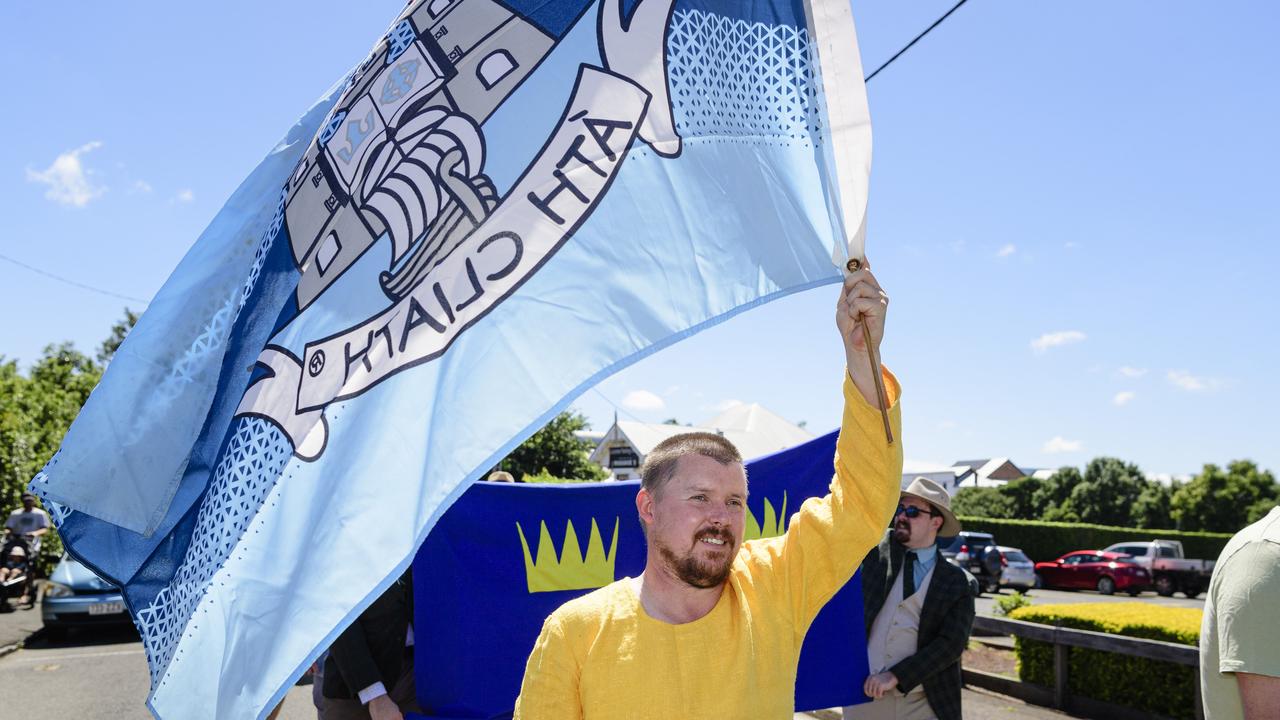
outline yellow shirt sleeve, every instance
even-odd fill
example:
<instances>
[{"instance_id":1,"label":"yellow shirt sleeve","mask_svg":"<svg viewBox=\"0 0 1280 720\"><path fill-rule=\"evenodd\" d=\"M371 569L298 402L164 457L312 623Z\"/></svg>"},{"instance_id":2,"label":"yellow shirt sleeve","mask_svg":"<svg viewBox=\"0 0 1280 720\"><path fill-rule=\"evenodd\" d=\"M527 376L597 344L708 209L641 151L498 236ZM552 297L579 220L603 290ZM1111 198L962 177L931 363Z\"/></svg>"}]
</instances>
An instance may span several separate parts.
<instances>
[{"instance_id":1,"label":"yellow shirt sleeve","mask_svg":"<svg viewBox=\"0 0 1280 720\"><path fill-rule=\"evenodd\" d=\"M879 410L867 402L846 373L843 386L844 410L834 463L835 471L828 496L808 499L791 520L783 537L749 543L751 572L762 585L769 585L789 600L795 624L797 642L801 642L810 624L827 601L848 581L868 552L878 543L893 516L899 498L902 469L900 387L895 377L886 368L883 372L890 409L890 420L896 442L888 444Z\"/></svg>"},{"instance_id":2,"label":"yellow shirt sleeve","mask_svg":"<svg viewBox=\"0 0 1280 720\"><path fill-rule=\"evenodd\" d=\"M553 614L545 622L529 658L514 712L513 720L581 720L584 716L579 695L580 665L576 659L576 654L564 631L557 616Z\"/></svg>"}]
</instances>

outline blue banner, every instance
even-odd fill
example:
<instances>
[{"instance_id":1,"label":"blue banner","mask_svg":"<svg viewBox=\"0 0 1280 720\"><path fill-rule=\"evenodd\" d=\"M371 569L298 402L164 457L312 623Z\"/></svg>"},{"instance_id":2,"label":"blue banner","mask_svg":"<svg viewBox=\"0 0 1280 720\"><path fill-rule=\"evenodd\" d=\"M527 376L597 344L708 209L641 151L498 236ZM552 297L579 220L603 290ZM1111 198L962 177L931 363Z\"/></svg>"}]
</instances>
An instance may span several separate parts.
<instances>
[{"instance_id":1,"label":"blue banner","mask_svg":"<svg viewBox=\"0 0 1280 720\"><path fill-rule=\"evenodd\" d=\"M645 542L634 504L639 481L577 485L523 485L478 482L461 497L433 529L414 561L415 597L415 672L419 702L432 720L452 720L511 717L527 660L546 617L564 602L624 577L637 577L645 566ZM797 711L843 706L865 701L860 689L868 673L860 579L856 575L826 605L809 629L800 657L796 687ZM833 432L797 447L747 463L749 482L747 538L773 537L785 531L787 520L806 498L824 496L829 489L837 433Z\"/></svg>"},{"instance_id":2,"label":"blue banner","mask_svg":"<svg viewBox=\"0 0 1280 720\"><path fill-rule=\"evenodd\" d=\"M846 0L418 0L407 5L366 57L307 113L234 194L164 286L120 349L55 456L30 486L45 499L71 554L120 587L141 634L151 670L150 708L159 716L242 718L265 715L318 653L404 570L429 531L471 483L586 389L635 360L761 302L838 280L848 239L860 236L870 149L864 94L855 60L831 73L823 48L856 49ZM526 529L534 553L540 525Z\"/></svg>"}]
</instances>

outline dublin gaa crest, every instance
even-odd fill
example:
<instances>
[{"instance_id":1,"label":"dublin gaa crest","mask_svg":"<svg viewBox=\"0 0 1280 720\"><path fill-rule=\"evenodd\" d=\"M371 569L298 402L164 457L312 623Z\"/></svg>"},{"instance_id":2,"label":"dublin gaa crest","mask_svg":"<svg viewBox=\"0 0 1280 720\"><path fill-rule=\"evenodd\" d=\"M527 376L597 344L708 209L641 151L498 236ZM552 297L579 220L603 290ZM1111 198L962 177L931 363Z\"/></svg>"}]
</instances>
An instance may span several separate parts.
<instances>
[{"instance_id":1,"label":"dublin gaa crest","mask_svg":"<svg viewBox=\"0 0 1280 720\"><path fill-rule=\"evenodd\" d=\"M638 142L662 157L678 157L681 149L668 94L665 40L674 0L638 0L625 9L621 0L558 3L561 14L595 12L599 63L581 62L568 99L549 137L528 138L529 153L517 178L502 188L487 173L485 125L561 42L542 25L493 0L420 0L410 5L366 60L352 73L338 102L284 188L284 224L299 277L295 295L297 313L304 315L338 283L373 282L385 298L383 309L362 322L325 337L308 340L298 353L272 338L257 360L261 369L238 407L236 415L266 417L285 431L300 459L318 459L327 444L326 404L356 396L398 372L439 357L463 333L538 271L586 220L610 186L629 150ZM390 263L374 277L344 278L372 247L388 244Z\"/></svg>"}]
</instances>

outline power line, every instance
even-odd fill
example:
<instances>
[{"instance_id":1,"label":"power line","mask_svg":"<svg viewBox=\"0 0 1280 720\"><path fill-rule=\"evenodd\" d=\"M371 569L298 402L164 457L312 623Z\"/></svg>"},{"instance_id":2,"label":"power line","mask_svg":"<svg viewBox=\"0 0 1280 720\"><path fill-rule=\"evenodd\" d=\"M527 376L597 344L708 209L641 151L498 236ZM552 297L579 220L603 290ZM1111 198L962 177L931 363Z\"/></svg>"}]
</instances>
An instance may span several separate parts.
<instances>
[{"instance_id":1,"label":"power line","mask_svg":"<svg viewBox=\"0 0 1280 720\"><path fill-rule=\"evenodd\" d=\"M620 412L639 422L646 422L624 408L614 403L614 402L595 387L591 389L609 404L616 412Z\"/></svg>"},{"instance_id":2,"label":"power line","mask_svg":"<svg viewBox=\"0 0 1280 720\"><path fill-rule=\"evenodd\" d=\"M0 253L0 259L8 262L30 271L68 285L103 295L125 300L141 303L146 306L150 301L139 298L125 295L106 290L68 279L43 270Z\"/></svg>"},{"instance_id":3,"label":"power line","mask_svg":"<svg viewBox=\"0 0 1280 720\"><path fill-rule=\"evenodd\" d=\"M864 83L868 82L908 50L921 39L944 21L961 6L965 4L968 0L960 0L954 6L900 50L864 79Z\"/></svg>"},{"instance_id":4,"label":"power line","mask_svg":"<svg viewBox=\"0 0 1280 720\"><path fill-rule=\"evenodd\" d=\"M27 264L10 257L0 254L1 259L33 272L65 284L107 296L147 304L150 301L113 292L68 279ZM926 35L942 23L969 0L960 0L955 5L870 74L864 78L864 83L868 82L900 57ZM620 408L596 389L598 394L617 410ZM640 420L636 416L626 411L621 411L635 419Z\"/></svg>"}]
</instances>

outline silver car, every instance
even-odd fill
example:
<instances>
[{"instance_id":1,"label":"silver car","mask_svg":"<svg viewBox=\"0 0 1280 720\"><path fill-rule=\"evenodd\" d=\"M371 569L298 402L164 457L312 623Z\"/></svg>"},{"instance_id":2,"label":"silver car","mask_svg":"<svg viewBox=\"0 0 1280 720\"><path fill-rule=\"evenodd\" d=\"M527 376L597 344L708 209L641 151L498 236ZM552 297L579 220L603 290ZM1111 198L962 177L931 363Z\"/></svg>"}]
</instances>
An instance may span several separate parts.
<instances>
[{"instance_id":1,"label":"silver car","mask_svg":"<svg viewBox=\"0 0 1280 720\"><path fill-rule=\"evenodd\" d=\"M1009 587L1022 590L1027 590L1033 588L1035 584L1035 564L1020 549L1003 546L996 547L1001 555L1003 565L1000 582L1001 587Z\"/></svg>"},{"instance_id":2,"label":"silver car","mask_svg":"<svg viewBox=\"0 0 1280 720\"><path fill-rule=\"evenodd\" d=\"M47 634L54 638L63 636L70 627L129 624L131 620L120 591L114 586L71 557L64 555L45 584L41 596L42 621Z\"/></svg>"}]
</instances>

